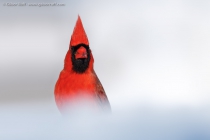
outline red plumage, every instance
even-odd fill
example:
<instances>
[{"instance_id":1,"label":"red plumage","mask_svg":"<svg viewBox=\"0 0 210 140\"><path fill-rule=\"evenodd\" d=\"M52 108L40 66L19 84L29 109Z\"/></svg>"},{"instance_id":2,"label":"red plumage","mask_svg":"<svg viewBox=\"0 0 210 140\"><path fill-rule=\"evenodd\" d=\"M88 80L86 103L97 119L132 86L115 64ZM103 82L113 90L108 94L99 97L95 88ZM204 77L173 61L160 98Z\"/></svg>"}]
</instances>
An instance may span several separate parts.
<instances>
[{"instance_id":1,"label":"red plumage","mask_svg":"<svg viewBox=\"0 0 210 140\"><path fill-rule=\"evenodd\" d=\"M93 68L94 59L91 51L89 48L89 43L85 32L80 18L79 16L71 38L69 49L67 52L64 62L64 67L60 74L55 86L54 95L55 93L55 100L58 107L60 111L61 111L67 107L66 104L71 105L71 103L76 103L78 98L84 98L89 100L95 107L103 109L107 109L107 107L110 111L110 106L109 102L102 85L99 80ZM77 68L74 69L74 63L78 63L75 61L80 61ZM82 68L83 63L87 63L87 68L84 68L85 70ZM77 69L82 69L82 70L77 71Z\"/></svg>"}]
</instances>

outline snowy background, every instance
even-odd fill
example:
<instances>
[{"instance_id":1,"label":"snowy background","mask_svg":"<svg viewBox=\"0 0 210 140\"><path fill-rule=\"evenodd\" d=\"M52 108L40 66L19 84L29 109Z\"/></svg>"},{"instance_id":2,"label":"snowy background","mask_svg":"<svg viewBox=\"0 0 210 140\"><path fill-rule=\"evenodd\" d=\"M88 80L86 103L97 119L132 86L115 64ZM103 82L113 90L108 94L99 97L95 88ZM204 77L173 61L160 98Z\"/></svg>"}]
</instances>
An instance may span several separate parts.
<instances>
[{"instance_id":1,"label":"snowy background","mask_svg":"<svg viewBox=\"0 0 210 140\"><path fill-rule=\"evenodd\" d=\"M126 0L102 1L87 0L69 1L65 0L57 1L44 0L30 1L21 1L13 0L9 2L1 0L0 5L0 127L0 139L4 140L43 139L121 139L164 140L210 140L210 134L210 28L210 1L206 0L160 0L156 1L152 0L130 1ZM94 66L96 72L104 87L112 107L112 115L105 116L91 115L79 115L68 118L63 118L57 109L54 100L54 86L63 67L63 61L67 51L71 35L77 19L78 14L80 15L92 49L95 61ZM4 6L5 3L21 3L62 3L66 6Z\"/></svg>"}]
</instances>

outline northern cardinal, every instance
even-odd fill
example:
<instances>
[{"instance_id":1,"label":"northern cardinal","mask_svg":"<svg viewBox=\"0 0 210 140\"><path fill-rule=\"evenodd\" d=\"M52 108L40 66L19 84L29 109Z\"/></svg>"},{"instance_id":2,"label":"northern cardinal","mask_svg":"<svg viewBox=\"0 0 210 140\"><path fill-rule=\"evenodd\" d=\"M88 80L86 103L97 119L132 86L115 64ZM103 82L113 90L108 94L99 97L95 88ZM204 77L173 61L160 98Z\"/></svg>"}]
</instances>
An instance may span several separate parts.
<instances>
[{"instance_id":1,"label":"northern cardinal","mask_svg":"<svg viewBox=\"0 0 210 140\"><path fill-rule=\"evenodd\" d=\"M93 68L94 59L91 51L89 47L89 42L82 24L80 17L78 15L78 17L70 42L69 49L67 52L64 62L64 67L60 74L55 86L54 92L56 104L57 104L58 108L62 113L64 109L65 109L69 107L73 107L76 102L83 101L79 103L82 104L87 101L91 103L93 108L96 108L100 110L111 110L111 108L109 102L102 85L99 80ZM78 100L79 98L83 98L83 100Z\"/></svg>"}]
</instances>

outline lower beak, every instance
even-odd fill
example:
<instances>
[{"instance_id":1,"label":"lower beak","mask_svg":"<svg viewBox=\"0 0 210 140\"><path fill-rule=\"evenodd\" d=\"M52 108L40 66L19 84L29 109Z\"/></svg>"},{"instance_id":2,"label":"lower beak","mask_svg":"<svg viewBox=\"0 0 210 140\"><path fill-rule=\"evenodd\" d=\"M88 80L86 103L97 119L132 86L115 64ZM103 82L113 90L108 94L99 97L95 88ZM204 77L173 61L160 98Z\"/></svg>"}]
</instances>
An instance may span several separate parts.
<instances>
[{"instance_id":1,"label":"lower beak","mask_svg":"<svg viewBox=\"0 0 210 140\"><path fill-rule=\"evenodd\" d=\"M75 56L76 59L83 58L87 58L87 53L76 53Z\"/></svg>"}]
</instances>

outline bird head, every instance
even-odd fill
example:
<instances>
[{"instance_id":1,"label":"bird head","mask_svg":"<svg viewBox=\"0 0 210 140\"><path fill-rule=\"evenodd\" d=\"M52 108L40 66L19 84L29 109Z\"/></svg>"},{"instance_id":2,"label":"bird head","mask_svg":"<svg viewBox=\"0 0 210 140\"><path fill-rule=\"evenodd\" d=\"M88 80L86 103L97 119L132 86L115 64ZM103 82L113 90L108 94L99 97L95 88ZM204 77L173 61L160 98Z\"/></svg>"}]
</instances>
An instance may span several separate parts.
<instances>
[{"instance_id":1,"label":"bird head","mask_svg":"<svg viewBox=\"0 0 210 140\"><path fill-rule=\"evenodd\" d=\"M93 60L93 59L90 48L89 47L89 42L82 24L82 22L80 18L80 16L79 15L76 24L74 28L73 34L72 34L69 47L69 51L71 59L72 70L77 73L84 73L89 67L90 69L90 62L92 66Z\"/></svg>"}]
</instances>

